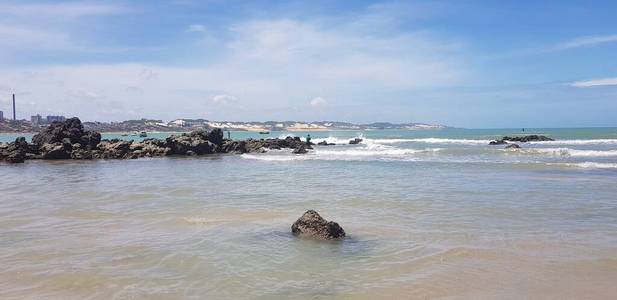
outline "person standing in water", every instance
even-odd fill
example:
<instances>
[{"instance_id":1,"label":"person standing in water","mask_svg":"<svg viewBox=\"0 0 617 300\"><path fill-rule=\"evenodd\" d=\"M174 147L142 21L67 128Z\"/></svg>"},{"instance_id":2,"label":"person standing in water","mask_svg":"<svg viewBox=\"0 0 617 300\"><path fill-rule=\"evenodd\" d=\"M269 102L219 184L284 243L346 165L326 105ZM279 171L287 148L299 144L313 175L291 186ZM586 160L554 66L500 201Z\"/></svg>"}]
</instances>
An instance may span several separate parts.
<instances>
[{"instance_id":1,"label":"person standing in water","mask_svg":"<svg viewBox=\"0 0 617 300\"><path fill-rule=\"evenodd\" d=\"M306 143L307 145L311 145L311 138L310 134L308 134L306 139Z\"/></svg>"}]
</instances>

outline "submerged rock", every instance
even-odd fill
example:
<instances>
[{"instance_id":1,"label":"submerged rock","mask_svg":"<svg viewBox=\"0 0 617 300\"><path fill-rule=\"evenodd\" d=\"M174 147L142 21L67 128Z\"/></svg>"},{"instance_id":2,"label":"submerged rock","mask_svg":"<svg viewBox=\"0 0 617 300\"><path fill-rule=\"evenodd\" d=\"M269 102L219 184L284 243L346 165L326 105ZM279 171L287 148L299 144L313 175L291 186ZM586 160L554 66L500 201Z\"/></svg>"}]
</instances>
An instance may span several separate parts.
<instances>
[{"instance_id":1,"label":"submerged rock","mask_svg":"<svg viewBox=\"0 0 617 300\"><path fill-rule=\"evenodd\" d=\"M522 148L517 144L509 144L504 148L507 149L517 149Z\"/></svg>"},{"instance_id":2,"label":"submerged rock","mask_svg":"<svg viewBox=\"0 0 617 300\"><path fill-rule=\"evenodd\" d=\"M322 142L318 142L317 145L322 146L332 146L337 144L334 143L329 143L326 141L320 141Z\"/></svg>"},{"instance_id":3,"label":"submerged rock","mask_svg":"<svg viewBox=\"0 0 617 300\"><path fill-rule=\"evenodd\" d=\"M308 210L292 225L291 230L294 235L304 237L310 237L325 240L345 238L345 231L340 227L338 223L331 221L327 221L320 216L315 210Z\"/></svg>"},{"instance_id":4,"label":"submerged rock","mask_svg":"<svg viewBox=\"0 0 617 300\"><path fill-rule=\"evenodd\" d=\"M349 141L349 144L358 144L362 142L364 140L360 138L356 138L354 139Z\"/></svg>"},{"instance_id":5,"label":"submerged rock","mask_svg":"<svg viewBox=\"0 0 617 300\"><path fill-rule=\"evenodd\" d=\"M489 142L489 145L497 145L506 144L508 141L513 142L521 142L525 143L527 142L548 141L554 141L554 139L541 135L529 135L525 136L521 136L515 137L504 136L502 139Z\"/></svg>"},{"instance_id":6,"label":"submerged rock","mask_svg":"<svg viewBox=\"0 0 617 300\"><path fill-rule=\"evenodd\" d=\"M293 154L304 154L308 153L308 149L307 151L306 146L302 145L292 151Z\"/></svg>"}]
</instances>

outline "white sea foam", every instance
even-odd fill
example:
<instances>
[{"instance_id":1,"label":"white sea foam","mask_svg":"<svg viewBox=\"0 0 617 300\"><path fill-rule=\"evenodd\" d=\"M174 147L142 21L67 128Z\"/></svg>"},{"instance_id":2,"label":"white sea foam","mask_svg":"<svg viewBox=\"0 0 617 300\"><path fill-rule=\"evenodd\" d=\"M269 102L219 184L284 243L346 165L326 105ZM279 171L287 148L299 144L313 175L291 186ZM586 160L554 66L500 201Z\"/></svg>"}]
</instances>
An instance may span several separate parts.
<instances>
[{"instance_id":1,"label":"white sea foam","mask_svg":"<svg viewBox=\"0 0 617 300\"><path fill-rule=\"evenodd\" d=\"M476 145L487 145L491 140L467 139L458 139L436 138L415 138L411 139L375 139L374 141L378 143L382 143L387 144L394 143L415 142L433 144L453 144Z\"/></svg>"},{"instance_id":2,"label":"white sea foam","mask_svg":"<svg viewBox=\"0 0 617 300\"><path fill-rule=\"evenodd\" d=\"M531 144L552 145L591 145L602 144L617 145L617 139L588 139L586 140L562 140L550 141L534 142L530 142Z\"/></svg>"},{"instance_id":3,"label":"white sea foam","mask_svg":"<svg viewBox=\"0 0 617 300\"><path fill-rule=\"evenodd\" d=\"M385 156L399 156L412 155L420 153L426 153L437 152L442 149L436 148L429 148L421 150L417 149L410 149L388 148L380 148L377 146L374 147L360 148L345 150L315 150L315 155L318 156Z\"/></svg>"},{"instance_id":4,"label":"white sea foam","mask_svg":"<svg viewBox=\"0 0 617 300\"><path fill-rule=\"evenodd\" d=\"M285 161L308 160L397 160L406 159L418 154L426 153L426 154L440 151L440 148L414 149L403 149L377 144L369 144L362 147L358 147L350 149L337 150L331 149L316 149L306 154L300 155L295 155L286 150L272 151L261 154L243 154L241 158L268 161Z\"/></svg>"},{"instance_id":5,"label":"white sea foam","mask_svg":"<svg viewBox=\"0 0 617 300\"><path fill-rule=\"evenodd\" d=\"M582 157L610 157L617 156L617 150L581 150L566 148L537 148L535 149L524 149L520 150L519 149L520 153L531 154L543 154L557 156Z\"/></svg>"},{"instance_id":6,"label":"white sea foam","mask_svg":"<svg viewBox=\"0 0 617 300\"><path fill-rule=\"evenodd\" d=\"M548 163L547 165L557 166L564 167L580 168L585 169L617 169L617 163L610 163L588 162L581 162L579 163Z\"/></svg>"},{"instance_id":7,"label":"white sea foam","mask_svg":"<svg viewBox=\"0 0 617 300\"><path fill-rule=\"evenodd\" d=\"M325 141L328 143L333 143L339 145L344 144L348 144L351 139L352 141L352 138L329 137L328 137L326 138L312 138L311 141L316 144L320 142ZM304 140L305 140L305 138L301 138Z\"/></svg>"}]
</instances>

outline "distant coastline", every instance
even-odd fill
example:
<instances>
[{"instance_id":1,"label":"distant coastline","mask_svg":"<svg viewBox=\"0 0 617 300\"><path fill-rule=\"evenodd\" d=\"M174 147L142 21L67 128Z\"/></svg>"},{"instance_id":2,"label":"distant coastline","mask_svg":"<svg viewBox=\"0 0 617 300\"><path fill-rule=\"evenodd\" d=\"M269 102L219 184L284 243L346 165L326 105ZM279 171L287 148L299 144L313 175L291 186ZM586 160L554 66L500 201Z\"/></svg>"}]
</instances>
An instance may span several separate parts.
<instances>
[{"instance_id":1,"label":"distant coastline","mask_svg":"<svg viewBox=\"0 0 617 300\"><path fill-rule=\"evenodd\" d=\"M179 132L189 132L193 130L218 128L231 131L249 131L253 132L278 131L309 131L384 130L388 129L399 130L445 129L450 127L436 124L418 123L397 123L381 122L365 124L357 124L346 122L324 121L309 122L297 121L240 122L234 121L212 121L201 119L177 119L170 122L165 122L161 120L142 119L138 120L130 120L119 122L83 122L85 129L105 133L127 133L144 131L151 132ZM38 133L50 124L44 123L35 123L25 120L5 120L0 121L0 133Z\"/></svg>"}]
</instances>

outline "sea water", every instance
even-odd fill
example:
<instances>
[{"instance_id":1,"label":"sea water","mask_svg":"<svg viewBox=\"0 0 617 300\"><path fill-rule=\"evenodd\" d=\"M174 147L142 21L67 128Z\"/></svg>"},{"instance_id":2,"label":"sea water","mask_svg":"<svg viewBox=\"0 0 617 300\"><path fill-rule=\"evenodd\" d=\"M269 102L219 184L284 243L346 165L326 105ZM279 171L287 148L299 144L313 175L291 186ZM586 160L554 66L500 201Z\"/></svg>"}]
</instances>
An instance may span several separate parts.
<instances>
[{"instance_id":1,"label":"sea water","mask_svg":"<svg viewBox=\"0 0 617 300\"><path fill-rule=\"evenodd\" d=\"M554 142L521 143L521 149L504 149L504 145L488 146L489 141L504 135L521 135L520 129L487 130L357 131L315 132L230 133L236 139L311 135L314 143L324 140L338 145L317 147L306 155L295 155L286 149L260 154L220 155L122 160L67 161L27 161L23 164L0 164L0 299L352 299L497 298L610 299L617 293L617 128L601 129L527 129L524 134L542 134L555 138ZM307 209L316 209L324 218L338 222L349 235L343 241L325 242L295 238L290 232L290 225ZM349 146L348 140L360 136L364 142ZM14 135L2 135L4 141L14 139ZM103 138L129 138L115 134ZM168 134L150 134L163 139Z\"/></svg>"}]
</instances>

